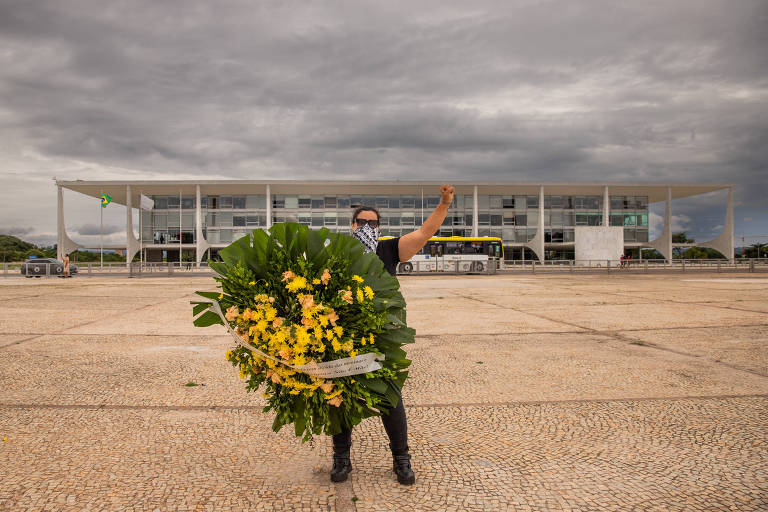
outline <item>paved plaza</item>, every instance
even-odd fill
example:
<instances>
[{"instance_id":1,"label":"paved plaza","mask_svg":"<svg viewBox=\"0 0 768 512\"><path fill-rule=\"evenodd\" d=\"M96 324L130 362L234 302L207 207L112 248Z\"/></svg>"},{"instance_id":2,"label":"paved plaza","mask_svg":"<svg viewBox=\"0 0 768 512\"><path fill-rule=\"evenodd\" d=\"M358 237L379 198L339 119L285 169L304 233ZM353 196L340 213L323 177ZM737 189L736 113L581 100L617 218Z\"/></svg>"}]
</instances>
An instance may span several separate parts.
<instances>
[{"instance_id":1,"label":"paved plaza","mask_svg":"<svg viewBox=\"0 0 768 512\"><path fill-rule=\"evenodd\" d=\"M633 510L768 510L768 278L747 274L675 274L414 276L401 278L410 325L418 330L416 343L407 348L414 365L404 391L416 484L406 488L396 483L383 427L377 418L367 419L353 432L352 473L345 484L330 483L331 450L328 438L304 445L287 429L274 435L260 394L249 394L223 355L231 343L222 326L194 328L189 304L195 290L215 290L211 277L140 278L0 279L0 510L334 510L338 511Z\"/></svg>"}]
</instances>

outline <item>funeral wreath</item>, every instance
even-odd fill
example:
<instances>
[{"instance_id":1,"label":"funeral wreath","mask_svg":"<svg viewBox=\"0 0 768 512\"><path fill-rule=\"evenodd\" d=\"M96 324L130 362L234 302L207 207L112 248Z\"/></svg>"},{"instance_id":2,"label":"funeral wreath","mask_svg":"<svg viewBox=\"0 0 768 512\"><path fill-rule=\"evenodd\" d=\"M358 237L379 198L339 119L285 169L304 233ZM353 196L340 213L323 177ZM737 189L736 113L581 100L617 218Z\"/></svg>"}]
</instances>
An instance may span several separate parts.
<instances>
[{"instance_id":1,"label":"funeral wreath","mask_svg":"<svg viewBox=\"0 0 768 512\"><path fill-rule=\"evenodd\" d=\"M268 231L256 230L219 251L220 261L208 261L221 290L212 292L197 291L206 301L192 301L195 326L225 325L232 334L236 346L226 353L227 360L238 369L248 391L261 390L268 403L263 412L274 412L273 430L278 431L282 426L293 423L296 435L306 441L319 434L333 435L360 422L367 417L378 415L396 406L410 363L402 346L413 342L415 331L406 325L405 303L397 279L388 273L375 253L365 253L363 245L352 237L324 229L316 230L294 223L279 223Z\"/></svg>"}]
</instances>

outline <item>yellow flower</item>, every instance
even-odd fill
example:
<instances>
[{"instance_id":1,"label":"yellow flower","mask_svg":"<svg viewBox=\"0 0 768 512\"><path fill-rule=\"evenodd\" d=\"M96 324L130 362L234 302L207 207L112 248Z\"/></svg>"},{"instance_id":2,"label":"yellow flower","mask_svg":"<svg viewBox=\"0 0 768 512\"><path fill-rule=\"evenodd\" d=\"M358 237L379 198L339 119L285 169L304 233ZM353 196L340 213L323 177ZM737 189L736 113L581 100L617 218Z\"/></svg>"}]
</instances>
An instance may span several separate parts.
<instances>
[{"instance_id":1,"label":"yellow flower","mask_svg":"<svg viewBox=\"0 0 768 512\"><path fill-rule=\"evenodd\" d=\"M353 350L349 352L349 356L352 358L357 357L355 356L359 353L358 352Z\"/></svg>"},{"instance_id":2,"label":"yellow flower","mask_svg":"<svg viewBox=\"0 0 768 512\"><path fill-rule=\"evenodd\" d=\"M321 280L322 284L326 285L329 283L331 275L328 269L325 269L321 277Z\"/></svg>"},{"instance_id":3,"label":"yellow flower","mask_svg":"<svg viewBox=\"0 0 768 512\"><path fill-rule=\"evenodd\" d=\"M263 392L265 393L262 393L262 396L265 398L269 398L269 394L267 392Z\"/></svg>"},{"instance_id":4,"label":"yellow flower","mask_svg":"<svg viewBox=\"0 0 768 512\"><path fill-rule=\"evenodd\" d=\"M321 284L321 280L316 278L314 279L313 279L312 283L315 285Z\"/></svg>"},{"instance_id":5,"label":"yellow flower","mask_svg":"<svg viewBox=\"0 0 768 512\"><path fill-rule=\"evenodd\" d=\"M335 353L341 350L341 345L338 340L334 339L331 344Z\"/></svg>"},{"instance_id":6,"label":"yellow flower","mask_svg":"<svg viewBox=\"0 0 768 512\"><path fill-rule=\"evenodd\" d=\"M255 284L255 281L252 281L248 283L251 286L255 286L256 282Z\"/></svg>"},{"instance_id":7,"label":"yellow flower","mask_svg":"<svg viewBox=\"0 0 768 512\"><path fill-rule=\"evenodd\" d=\"M364 298L364 295L362 290L358 288L356 291L356 294L358 302L363 302Z\"/></svg>"},{"instance_id":8,"label":"yellow flower","mask_svg":"<svg viewBox=\"0 0 768 512\"><path fill-rule=\"evenodd\" d=\"M324 395L324 398L330 400L328 399L332 399L340 395L343 391L344 390L340 388L333 392L334 393Z\"/></svg>"},{"instance_id":9,"label":"yellow flower","mask_svg":"<svg viewBox=\"0 0 768 512\"><path fill-rule=\"evenodd\" d=\"M286 287L287 290L294 293L301 289L307 287L307 279L302 276L296 276Z\"/></svg>"},{"instance_id":10,"label":"yellow flower","mask_svg":"<svg viewBox=\"0 0 768 512\"><path fill-rule=\"evenodd\" d=\"M320 324L322 327L326 327L328 325L329 321L329 317L325 315L320 315L318 318L318 320Z\"/></svg>"},{"instance_id":11,"label":"yellow flower","mask_svg":"<svg viewBox=\"0 0 768 512\"><path fill-rule=\"evenodd\" d=\"M374 336L372 332L369 336L369 340L370 344L374 344Z\"/></svg>"},{"instance_id":12,"label":"yellow flower","mask_svg":"<svg viewBox=\"0 0 768 512\"><path fill-rule=\"evenodd\" d=\"M227 360L231 360L233 355L233 352L231 351L227 351L225 355L225 357Z\"/></svg>"},{"instance_id":13,"label":"yellow flower","mask_svg":"<svg viewBox=\"0 0 768 512\"><path fill-rule=\"evenodd\" d=\"M358 275L353 275L352 278L355 281L359 283L363 283L364 281L365 280Z\"/></svg>"},{"instance_id":14,"label":"yellow flower","mask_svg":"<svg viewBox=\"0 0 768 512\"><path fill-rule=\"evenodd\" d=\"M369 286L365 286L364 291L364 292L366 296L369 300L374 298L374 293L371 287Z\"/></svg>"},{"instance_id":15,"label":"yellow flower","mask_svg":"<svg viewBox=\"0 0 768 512\"><path fill-rule=\"evenodd\" d=\"M343 333L343 328L340 326L335 326L333 329L333 330L337 337L340 337Z\"/></svg>"},{"instance_id":16,"label":"yellow flower","mask_svg":"<svg viewBox=\"0 0 768 512\"><path fill-rule=\"evenodd\" d=\"M220 293L218 297L219 300L222 300L224 296L223 293Z\"/></svg>"},{"instance_id":17,"label":"yellow flower","mask_svg":"<svg viewBox=\"0 0 768 512\"><path fill-rule=\"evenodd\" d=\"M353 350L353 341L350 339L341 345L341 347L344 351L349 352Z\"/></svg>"}]
</instances>

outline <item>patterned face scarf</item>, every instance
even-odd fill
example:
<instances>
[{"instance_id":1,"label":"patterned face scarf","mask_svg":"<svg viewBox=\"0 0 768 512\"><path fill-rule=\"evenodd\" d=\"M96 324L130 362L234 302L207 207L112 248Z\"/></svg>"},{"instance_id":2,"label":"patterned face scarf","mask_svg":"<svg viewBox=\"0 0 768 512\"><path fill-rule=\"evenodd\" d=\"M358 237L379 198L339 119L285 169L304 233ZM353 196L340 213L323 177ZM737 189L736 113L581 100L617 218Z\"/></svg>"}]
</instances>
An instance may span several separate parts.
<instances>
[{"instance_id":1,"label":"patterned face scarf","mask_svg":"<svg viewBox=\"0 0 768 512\"><path fill-rule=\"evenodd\" d=\"M377 246L378 245L379 229L372 227L365 223L364 225L354 230L352 236L365 245L365 252L376 252Z\"/></svg>"}]
</instances>

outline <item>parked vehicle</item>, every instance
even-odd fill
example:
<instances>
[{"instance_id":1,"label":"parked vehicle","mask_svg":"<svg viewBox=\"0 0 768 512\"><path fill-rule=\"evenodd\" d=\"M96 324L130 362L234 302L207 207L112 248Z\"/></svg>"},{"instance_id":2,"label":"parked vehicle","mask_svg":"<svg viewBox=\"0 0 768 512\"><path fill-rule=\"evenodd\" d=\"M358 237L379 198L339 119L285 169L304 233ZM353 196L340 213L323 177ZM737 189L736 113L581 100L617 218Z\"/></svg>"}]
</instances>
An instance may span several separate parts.
<instances>
[{"instance_id":1,"label":"parked vehicle","mask_svg":"<svg viewBox=\"0 0 768 512\"><path fill-rule=\"evenodd\" d=\"M64 263L60 260L53 258L32 258L25 261L21 266L20 273L28 278L47 276L64 276ZM77 267L70 263L69 269L71 275L77 273Z\"/></svg>"}]
</instances>

